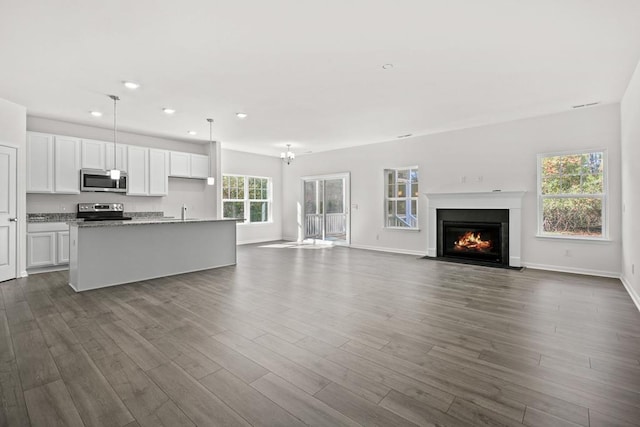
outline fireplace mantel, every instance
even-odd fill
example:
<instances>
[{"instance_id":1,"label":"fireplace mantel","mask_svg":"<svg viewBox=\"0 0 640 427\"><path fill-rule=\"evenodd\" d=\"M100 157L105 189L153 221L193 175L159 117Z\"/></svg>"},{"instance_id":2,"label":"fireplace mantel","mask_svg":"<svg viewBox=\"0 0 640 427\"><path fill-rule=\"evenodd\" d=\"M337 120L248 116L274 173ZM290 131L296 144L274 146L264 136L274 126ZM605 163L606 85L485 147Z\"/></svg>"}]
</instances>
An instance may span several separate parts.
<instances>
[{"instance_id":1,"label":"fireplace mantel","mask_svg":"<svg viewBox=\"0 0 640 427\"><path fill-rule=\"evenodd\" d=\"M525 191L494 191L488 192L448 193L425 193L428 200L428 221L427 236L428 240L427 255L433 257L437 257L437 209L509 209L509 265L515 267L521 267L521 213L522 201Z\"/></svg>"}]
</instances>

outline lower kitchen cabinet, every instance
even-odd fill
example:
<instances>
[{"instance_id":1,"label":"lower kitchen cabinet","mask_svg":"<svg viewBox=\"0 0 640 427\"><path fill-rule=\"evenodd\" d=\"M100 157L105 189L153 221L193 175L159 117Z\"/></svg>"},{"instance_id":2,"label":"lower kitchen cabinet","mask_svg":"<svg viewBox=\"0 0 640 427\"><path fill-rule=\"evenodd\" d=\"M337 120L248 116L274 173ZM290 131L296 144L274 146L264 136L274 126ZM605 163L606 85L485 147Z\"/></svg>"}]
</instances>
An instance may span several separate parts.
<instances>
[{"instance_id":1,"label":"lower kitchen cabinet","mask_svg":"<svg viewBox=\"0 0 640 427\"><path fill-rule=\"evenodd\" d=\"M27 262L27 267L39 267L55 265L57 263L56 250L56 232L40 232L38 233L27 233L27 240L28 253Z\"/></svg>"},{"instance_id":2,"label":"lower kitchen cabinet","mask_svg":"<svg viewBox=\"0 0 640 427\"><path fill-rule=\"evenodd\" d=\"M33 224L28 224L27 241L27 268L33 268L48 267L60 265L65 265L69 263L69 236L68 225L65 223L37 223Z\"/></svg>"},{"instance_id":3,"label":"lower kitchen cabinet","mask_svg":"<svg viewBox=\"0 0 640 427\"><path fill-rule=\"evenodd\" d=\"M63 232L56 232L57 248L57 264L69 264L69 231L65 231Z\"/></svg>"}]
</instances>

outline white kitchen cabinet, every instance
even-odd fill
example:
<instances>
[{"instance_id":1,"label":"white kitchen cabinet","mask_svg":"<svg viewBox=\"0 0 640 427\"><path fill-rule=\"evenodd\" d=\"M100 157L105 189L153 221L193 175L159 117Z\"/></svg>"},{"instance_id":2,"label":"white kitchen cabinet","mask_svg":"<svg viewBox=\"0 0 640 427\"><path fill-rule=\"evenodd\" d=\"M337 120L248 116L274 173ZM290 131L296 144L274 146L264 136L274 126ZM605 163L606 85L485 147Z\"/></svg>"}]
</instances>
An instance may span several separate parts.
<instances>
[{"instance_id":1,"label":"white kitchen cabinet","mask_svg":"<svg viewBox=\"0 0 640 427\"><path fill-rule=\"evenodd\" d=\"M41 232L37 233L27 233L27 246L28 250L27 259L27 267L39 267L55 265L56 263L56 232Z\"/></svg>"},{"instance_id":2,"label":"white kitchen cabinet","mask_svg":"<svg viewBox=\"0 0 640 427\"><path fill-rule=\"evenodd\" d=\"M69 264L69 231L61 231L57 232L56 231L57 251L56 258L57 264Z\"/></svg>"},{"instance_id":3,"label":"white kitchen cabinet","mask_svg":"<svg viewBox=\"0 0 640 427\"><path fill-rule=\"evenodd\" d=\"M27 192L34 193L52 193L54 189L53 154L53 135L30 132L27 135L27 145L26 149L27 163Z\"/></svg>"},{"instance_id":4,"label":"white kitchen cabinet","mask_svg":"<svg viewBox=\"0 0 640 427\"><path fill-rule=\"evenodd\" d=\"M127 195L135 195L146 196L149 192L149 149L147 148L134 146L127 146L128 180L128 186Z\"/></svg>"},{"instance_id":5,"label":"white kitchen cabinet","mask_svg":"<svg viewBox=\"0 0 640 427\"><path fill-rule=\"evenodd\" d=\"M128 172L128 146L124 144L116 144L116 168L121 171ZM105 165L104 169L109 170L113 169L114 163L114 143L106 143L106 156Z\"/></svg>"},{"instance_id":6,"label":"white kitchen cabinet","mask_svg":"<svg viewBox=\"0 0 640 427\"><path fill-rule=\"evenodd\" d=\"M80 181L81 147L79 139L59 136L54 136L54 192L66 194L80 194Z\"/></svg>"},{"instance_id":7,"label":"white kitchen cabinet","mask_svg":"<svg viewBox=\"0 0 640 427\"><path fill-rule=\"evenodd\" d=\"M85 169L93 169L106 170L106 142L93 140L83 139L81 143L81 167Z\"/></svg>"},{"instance_id":8,"label":"white kitchen cabinet","mask_svg":"<svg viewBox=\"0 0 640 427\"><path fill-rule=\"evenodd\" d=\"M81 162L81 157L80 139L74 138L29 132L27 142L27 193L45 193L78 194L80 190L79 174Z\"/></svg>"},{"instance_id":9,"label":"white kitchen cabinet","mask_svg":"<svg viewBox=\"0 0 640 427\"><path fill-rule=\"evenodd\" d=\"M175 177L194 178L206 179L208 177L209 167L209 157L204 155L180 152L170 152L170 169L169 176Z\"/></svg>"},{"instance_id":10,"label":"white kitchen cabinet","mask_svg":"<svg viewBox=\"0 0 640 427\"><path fill-rule=\"evenodd\" d=\"M168 183L169 161L169 152L165 150L149 149L149 190L148 194L151 196L166 196L168 193Z\"/></svg>"},{"instance_id":11,"label":"white kitchen cabinet","mask_svg":"<svg viewBox=\"0 0 640 427\"><path fill-rule=\"evenodd\" d=\"M209 175L209 156L194 154L190 154L191 172L191 178L199 178L206 179Z\"/></svg>"},{"instance_id":12,"label":"white kitchen cabinet","mask_svg":"<svg viewBox=\"0 0 640 427\"><path fill-rule=\"evenodd\" d=\"M170 154L170 171L169 175L173 177L185 177L187 178L191 176L190 157L189 153L180 152L176 152L172 151Z\"/></svg>"},{"instance_id":13,"label":"white kitchen cabinet","mask_svg":"<svg viewBox=\"0 0 640 427\"><path fill-rule=\"evenodd\" d=\"M128 195L147 196L166 196L168 192L169 152L165 150L152 149L143 147L132 146L128 146L127 154L128 156Z\"/></svg>"},{"instance_id":14,"label":"white kitchen cabinet","mask_svg":"<svg viewBox=\"0 0 640 427\"><path fill-rule=\"evenodd\" d=\"M69 226L65 223L29 223L27 226L27 267L32 268L49 267L59 265L64 265L69 263Z\"/></svg>"}]
</instances>

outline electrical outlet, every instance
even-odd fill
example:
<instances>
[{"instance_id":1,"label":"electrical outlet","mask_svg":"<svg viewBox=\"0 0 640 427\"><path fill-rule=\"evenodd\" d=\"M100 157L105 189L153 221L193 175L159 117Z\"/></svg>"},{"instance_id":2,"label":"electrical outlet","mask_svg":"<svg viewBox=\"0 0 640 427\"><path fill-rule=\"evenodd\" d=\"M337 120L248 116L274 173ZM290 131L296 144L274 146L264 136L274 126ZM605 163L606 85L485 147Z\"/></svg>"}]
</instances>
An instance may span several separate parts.
<instances>
[{"instance_id":1,"label":"electrical outlet","mask_svg":"<svg viewBox=\"0 0 640 427\"><path fill-rule=\"evenodd\" d=\"M565 252L564 256L569 257L571 256L571 253L569 249L566 249Z\"/></svg>"},{"instance_id":2,"label":"electrical outlet","mask_svg":"<svg viewBox=\"0 0 640 427\"><path fill-rule=\"evenodd\" d=\"M466 183L467 177L465 176L461 176L460 179L460 183Z\"/></svg>"},{"instance_id":3,"label":"electrical outlet","mask_svg":"<svg viewBox=\"0 0 640 427\"><path fill-rule=\"evenodd\" d=\"M483 176L477 176L476 181L476 182L480 183L483 182Z\"/></svg>"},{"instance_id":4,"label":"electrical outlet","mask_svg":"<svg viewBox=\"0 0 640 427\"><path fill-rule=\"evenodd\" d=\"M379 234L376 234L376 240L379 240Z\"/></svg>"}]
</instances>

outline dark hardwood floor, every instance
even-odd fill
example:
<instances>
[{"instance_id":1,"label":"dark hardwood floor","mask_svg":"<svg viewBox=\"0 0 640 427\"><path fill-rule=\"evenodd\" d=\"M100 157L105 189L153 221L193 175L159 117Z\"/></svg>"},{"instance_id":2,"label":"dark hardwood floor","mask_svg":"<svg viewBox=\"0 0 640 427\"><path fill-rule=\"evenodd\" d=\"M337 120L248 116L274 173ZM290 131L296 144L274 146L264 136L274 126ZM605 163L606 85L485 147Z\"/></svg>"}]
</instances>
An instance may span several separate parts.
<instances>
[{"instance_id":1,"label":"dark hardwood floor","mask_svg":"<svg viewBox=\"0 0 640 427\"><path fill-rule=\"evenodd\" d=\"M640 314L618 280L529 270L516 271L420 260L415 257L335 247L300 247L275 244L238 247L238 265L77 294L68 287L66 272L46 273L0 284L0 425L141 426L227 426L376 425L385 426L436 425L622 426L640 425Z\"/></svg>"}]
</instances>

